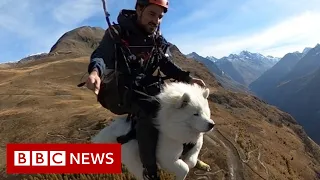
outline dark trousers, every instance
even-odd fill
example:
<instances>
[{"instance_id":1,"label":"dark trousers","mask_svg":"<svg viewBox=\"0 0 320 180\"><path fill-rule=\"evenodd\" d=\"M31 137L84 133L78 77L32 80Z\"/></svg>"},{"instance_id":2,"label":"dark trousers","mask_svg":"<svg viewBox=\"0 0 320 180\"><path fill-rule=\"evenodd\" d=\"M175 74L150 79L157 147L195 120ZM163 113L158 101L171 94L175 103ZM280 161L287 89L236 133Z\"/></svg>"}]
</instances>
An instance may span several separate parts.
<instances>
[{"instance_id":1,"label":"dark trousers","mask_svg":"<svg viewBox=\"0 0 320 180\"><path fill-rule=\"evenodd\" d=\"M137 90L133 90L132 94L130 95L131 103L130 113L137 115L136 128L136 137L138 142L140 154L141 161L144 166L148 172L149 175L154 175L157 173L156 154L156 149L158 138L158 131L155 127L153 123L154 118L159 107L159 103L157 99L153 96L147 94Z\"/></svg>"}]
</instances>

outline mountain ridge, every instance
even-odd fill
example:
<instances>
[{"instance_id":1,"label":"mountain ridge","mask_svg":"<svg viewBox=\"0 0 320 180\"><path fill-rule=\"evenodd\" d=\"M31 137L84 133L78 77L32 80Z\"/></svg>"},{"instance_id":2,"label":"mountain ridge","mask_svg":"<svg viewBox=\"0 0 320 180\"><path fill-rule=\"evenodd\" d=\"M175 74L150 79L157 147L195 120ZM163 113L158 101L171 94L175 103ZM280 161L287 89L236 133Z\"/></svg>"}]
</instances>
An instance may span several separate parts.
<instances>
[{"instance_id":1,"label":"mountain ridge","mask_svg":"<svg viewBox=\"0 0 320 180\"><path fill-rule=\"evenodd\" d=\"M91 50L94 49L99 45L100 37L104 35L105 31L104 29L99 27L86 26L82 26L77 28L76 28L63 34L51 48L49 52L50 53L72 53L84 54L89 54L93 51Z\"/></svg>"},{"instance_id":2,"label":"mountain ridge","mask_svg":"<svg viewBox=\"0 0 320 180\"><path fill-rule=\"evenodd\" d=\"M223 71L211 60L203 57L194 52L191 53L186 55L187 58L192 58L197 61L204 64L220 83L226 88L233 91L241 92L245 92L249 93L249 89L247 88L243 85L232 79L228 74Z\"/></svg>"},{"instance_id":3,"label":"mountain ridge","mask_svg":"<svg viewBox=\"0 0 320 180\"><path fill-rule=\"evenodd\" d=\"M205 63L210 69L210 65L213 71L219 76L221 76L221 70L224 74L224 75L235 81L236 83L240 84L247 89L247 86L264 72L270 68L279 61L279 58L274 57L269 55L265 56L259 53L254 53L244 50L237 54L230 54L229 56L225 56L219 59L212 56L203 57L199 55L195 52L185 55L188 56L193 56L200 61Z\"/></svg>"},{"instance_id":4,"label":"mountain ridge","mask_svg":"<svg viewBox=\"0 0 320 180\"><path fill-rule=\"evenodd\" d=\"M242 77L243 81L237 81L247 86L256 79L264 72L273 66L277 61L273 57L269 58L258 53L252 53L248 51L242 51L238 54L231 54L222 58L216 62L218 66L220 68L228 73L230 70L235 69L240 75ZM237 78L237 76L232 76L233 78ZM230 64L234 65L232 66L234 67L230 67Z\"/></svg>"}]
</instances>

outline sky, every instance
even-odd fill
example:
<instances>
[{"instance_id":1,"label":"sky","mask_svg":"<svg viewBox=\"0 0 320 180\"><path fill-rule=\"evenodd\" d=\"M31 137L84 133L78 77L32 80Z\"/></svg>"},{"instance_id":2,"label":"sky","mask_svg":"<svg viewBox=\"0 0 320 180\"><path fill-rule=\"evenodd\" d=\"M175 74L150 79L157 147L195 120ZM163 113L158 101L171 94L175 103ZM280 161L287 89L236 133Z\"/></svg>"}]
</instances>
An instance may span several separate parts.
<instances>
[{"instance_id":1,"label":"sky","mask_svg":"<svg viewBox=\"0 0 320 180\"><path fill-rule=\"evenodd\" d=\"M166 39L177 46L183 54L195 52L203 56L212 56L219 58L234 53L238 53L243 50L282 58L287 52L302 51L306 47L313 47L320 42L320 0L314 0L200 0L171 0L169 10L162 20L161 31ZM26 56L49 51L54 44L64 33L80 26L95 26L107 29L101 0L0 0L0 63L17 61ZM108 10L110 14L111 21L117 22L116 19L121 9L134 9L135 0L106 0Z\"/></svg>"}]
</instances>

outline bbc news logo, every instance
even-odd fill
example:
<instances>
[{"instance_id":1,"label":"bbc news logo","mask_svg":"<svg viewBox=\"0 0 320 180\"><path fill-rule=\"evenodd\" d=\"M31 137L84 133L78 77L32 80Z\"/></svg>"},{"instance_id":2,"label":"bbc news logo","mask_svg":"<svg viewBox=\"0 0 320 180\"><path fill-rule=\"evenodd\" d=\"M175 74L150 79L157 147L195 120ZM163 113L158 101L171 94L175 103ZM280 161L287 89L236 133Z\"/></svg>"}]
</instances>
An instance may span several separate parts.
<instances>
[{"instance_id":1,"label":"bbc news logo","mask_svg":"<svg viewBox=\"0 0 320 180\"><path fill-rule=\"evenodd\" d=\"M49 166L49 160L50 162L50 166L65 166L66 164L66 152L64 151L18 151L14 151L14 166L31 166L32 163L32 166Z\"/></svg>"},{"instance_id":2,"label":"bbc news logo","mask_svg":"<svg viewBox=\"0 0 320 180\"><path fill-rule=\"evenodd\" d=\"M121 164L121 144L7 144L7 174L20 173L91 173L121 173L122 169Z\"/></svg>"},{"instance_id":3,"label":"bbc news logo","mask_svg":"<svg viewBox=\"0 0 320 180\"><path fill-rule=\"evenodd\" d=\"M66 166L66 151L31 151L32 155L31 157L30 151L14 151L14 166L31 166L31 162L32 162L32 166ZM114 161L112 157L113 153L78 153L75 155L74 153L70 153L70 164L90 164L89 158L90 159L91 158L93 164L103 164L105 160L106 165L107 164L113 164Z\"/></svg>"}]
</instances>

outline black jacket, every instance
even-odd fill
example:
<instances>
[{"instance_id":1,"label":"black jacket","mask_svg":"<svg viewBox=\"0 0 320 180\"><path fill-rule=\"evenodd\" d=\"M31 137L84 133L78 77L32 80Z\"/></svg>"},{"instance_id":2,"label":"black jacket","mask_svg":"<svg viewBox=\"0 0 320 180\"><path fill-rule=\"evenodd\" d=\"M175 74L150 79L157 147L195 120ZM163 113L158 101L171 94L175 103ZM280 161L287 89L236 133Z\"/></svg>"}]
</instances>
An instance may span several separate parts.
<instances>
[{"instance_id":1,"label":"black jacket","mask_svg":"<svg viewBox=\"0 0 320 180\"><path fill-rule=\"evenodd\" d=\"M129 48L132 53L139 58L143 58L148 56L148 54L151 50L154 44L153 37L156 35L149 35L144 32L136 23L136 16L135 11L129 10L122 10L117 18L119 25L113 25L119 32L121 26L122 32L126 32L129 34L125 34L125 38L129 45ZM92 54L90 59L90 63L88 67L89 74L94 68L98 69L100 77L104 75L107 69L114 69L115 61L115 52L117 52L117 59L119 68L118 71L123 71L121 72L126 73L126 66L123 59L122 55L119 49L114 46L115 42L111 38L108 30L106 30L103 38L99 45ZM191 78L190 73L181 69L172 62L168 57L162 56L159 62L160 71L168 77L178 80L178 81L189 82ZM161 36L156 40L162 48L165 53L169 49L170 45L165 39L165 38ZM130 76L135 76L140 73L141 69L139 69L137 64L133 63L130 63L130 67L136 70L133 70L133 74ZM147 70L147 74L152 74L156 69L156 64L150 64ZM146 62L148 59L146 57Z\"/></svg>"}]
</instances>

